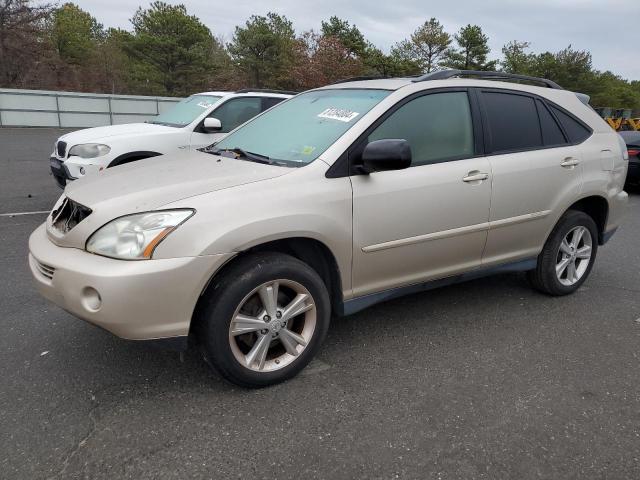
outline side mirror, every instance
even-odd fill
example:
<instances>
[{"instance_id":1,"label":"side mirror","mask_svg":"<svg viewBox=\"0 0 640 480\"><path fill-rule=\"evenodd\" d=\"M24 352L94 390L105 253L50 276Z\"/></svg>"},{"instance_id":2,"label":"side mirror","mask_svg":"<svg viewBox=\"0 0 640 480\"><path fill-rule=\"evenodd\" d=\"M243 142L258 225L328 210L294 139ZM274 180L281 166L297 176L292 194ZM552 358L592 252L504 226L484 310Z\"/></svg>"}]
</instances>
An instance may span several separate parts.
<instances>
[{"instance_id":1,"label":"side mirror","mask_svg":"<svg viewBox=\"0 0 640 480\"><path fill-rule=\"evenodd\" d=\"M208 117L204 119L203 129L207 132L210 133L218 131L222 129L222 125L220 120L216 118L212 117Z\"/></svg>"},{"instance_id":2,"label":"side mirror","mask_svg":"<svg viewBox=\"0 0 640 480\"><path fill-rule=\"evenodd\" d=\"M403 139L384 139L371 142L366 146L362 154L362 173L370 173L378 171L398 170L410 167L412 159L411 149L408 141Z\"/></svg>"}]
</instances>

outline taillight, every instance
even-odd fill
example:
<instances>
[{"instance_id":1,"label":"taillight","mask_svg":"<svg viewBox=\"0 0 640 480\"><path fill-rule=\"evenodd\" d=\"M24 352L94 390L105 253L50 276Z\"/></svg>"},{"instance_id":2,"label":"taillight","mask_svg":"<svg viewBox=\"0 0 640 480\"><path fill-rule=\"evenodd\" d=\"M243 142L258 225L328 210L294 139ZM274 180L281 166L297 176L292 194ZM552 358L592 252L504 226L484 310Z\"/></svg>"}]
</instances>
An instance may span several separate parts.
<instances>
[{"instance_id":1,"label":"taillight","mask_svg":"<svg viewBox=\"0 0 640 480\"><path fill-rule=\"evenodd\" d=\"M628 149L628 153L629 157L636 156L640 156L640 149Z\"/></svg>"}]
</instances>

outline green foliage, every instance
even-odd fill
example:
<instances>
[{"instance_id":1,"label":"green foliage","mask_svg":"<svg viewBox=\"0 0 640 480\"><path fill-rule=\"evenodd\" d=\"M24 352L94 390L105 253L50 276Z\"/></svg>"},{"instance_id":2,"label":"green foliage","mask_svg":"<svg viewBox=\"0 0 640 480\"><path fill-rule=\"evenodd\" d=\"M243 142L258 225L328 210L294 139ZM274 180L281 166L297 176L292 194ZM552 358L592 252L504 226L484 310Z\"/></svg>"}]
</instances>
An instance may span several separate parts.
<instances>
[{"instance_id":1,"label":"green foliage","mask_svg":"<svg viewBox=\"0 0 640 480\"><path fill-rule=\"evenodd\" d=\"M511 41L501 49L505 58L501 63L503 70L510 73L516 73L551 79L568 90L584 93L590 96L592 105L604 107L640 109L640 88L634 85L640 82L628 82L610 71L602 72L593 69L591 54L587 51L573 49L571 45L557 53L547 52L536 54L527 52L530 43L526 42Z\"/></svg>"},{"instance_id":2,"label":"green foliage","mask_svg":"<svg viewBox=\"0 0 640 480\"><path fill-rule=\"evenodd\" d=\"M487 57L490 52L488 44L488 38L482 31L481 27L476 25L467 25L459 30L454 36L459 49L452 48L448 50L444 64L449 67L457 69L468 70L494 70L498 61L487 61Z\"/></svg>"},{"instance_id":3,"label":"green foliage","mask_svg":"<svg viewBox=\"0 0 640 480\"><path fill-rule=\"evenodd\" d=\"M526 75L533 75L535 59L535 55L531 54L526 51L530 47L530 42L520 42L514 40L503 46L502 51L504 59L501 62L502 70L508 73L514 73Z\"/></svg>"},{"instance_id":4,"label":"green foliage","mask_svg":"<svg viewBox=\"0 0 640 480\"><path fill-rule=\"evenodd\" d=\"M252 17L236 29L231 42L225 45L195 16L189 15L185 6L156 1L145 9L139 8L131 20L132 30L104 29L96 19L73 3L65 3L60 7L33 0L0 0L0 87L62 89L84 91L185 96L195 91L233 89L247 86L295 89L313 88L349 76L367 75L388 77L414 75L443 68L494 70L499 63L489 58L488 38L478 25L467 25L451 36L436 18L429 18L406 39L396 43L387 54L368 41L356 25L335 15L322 22L319 34L311 31L296 35L292 22L276 13ZM504 45L499 66L503 71L547 78L555 81L567 89L591 95L591 105L635 109L640 113L640 80L628 81L609 71L602 72L593 68L591 53L570 46L557 52L532 53L528 42L514 40Z\"/></svg>"},{"instance_id":5,"label":"green foliage","mask_svg":"<svg viewBox=\"0 0 640 480\"><path fill-rule=\"evenodd\" d=\"M321 21L321 32L323 37L334 37L339 40L344 47L349 51L351 55L362 58L364 57L367 47L367 43L364 36L356 25L351 25L348 21L341 19L336 16L332 16L328 21Z\"/></svg>"},{"instance_id":6,"label":"green foliage","mask_svg":"<svg viewBox=\"0 0 640 480\"><path fill-rule=\"evenodd\" d=\"M52 41L60 58L71 64L80 65L93 55L97 44L104 34L102 25L98 23L96 19L73 3L66 3L53 12L51 31Z\"/></svg>"},{"instance_id":7,"label":"green foliage","mask_svg":"<svg viewBox=\"0 0 640 480\"><path fill-rule=\"evenodd\" d=\"M422 72L427 73L439 69L451 43L451 38L437 19L432 17L416 30L408 39L398 43L392 51L398 57L414 63Z\"/></svg>"},{"instance_id":8,"label":"green foliage","mask_svg":"<svg viewBox=\"0 0 640 480\"><path fill-rule=\"evenodd\" d=\"M250 83L256 87L287 87L291 84L291 80L287 78L287 71L291 66L293 61L295 44L295 33L292 24L286 17L270 12L265 16L252 16L243 27L237 26L232 41L227 47L235 63L239 69L249 76Z\"/></svg>"},{"instance_id":9,"label":"green foliage","mask_svg":"<svg viewBox=\"0 0 640 480\"><path fill-rule=\"evenodd\" d=\"M188 14L185 5L171 5L161 1L154 1L147 10L139 8L131 20L134 31L122 44L126 52L134 62L132 63L134 80L147 85L148 89L154 92L172 95L186 95L206 85L208 76L215 65L215 57L223 48L209 30L197 17Z\"/></svg>"},{"instance_id":10,"label":"green foliage","mask_svg":"<svg viewBox=\"0 0 640 480\"><path fill-rule=\"evenodd\" d=\"M402 53L393 48L389 55L383 53L380 49L369 43L366 48L364 57L365 75L369 75L389 77L394 77L410 75L417 75L421 73L421 67L414 61L405 57Z\"/></svg>"}]
</instances>

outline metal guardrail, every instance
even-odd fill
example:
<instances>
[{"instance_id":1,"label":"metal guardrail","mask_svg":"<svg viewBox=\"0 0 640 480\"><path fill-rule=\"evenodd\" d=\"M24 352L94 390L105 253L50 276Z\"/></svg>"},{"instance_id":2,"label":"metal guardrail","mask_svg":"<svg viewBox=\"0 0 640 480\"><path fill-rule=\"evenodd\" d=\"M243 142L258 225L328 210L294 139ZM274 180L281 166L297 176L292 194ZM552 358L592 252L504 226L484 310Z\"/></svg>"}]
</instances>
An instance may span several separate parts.
<instances>
[{"instance_id":1,"label":"metal guardrail","mask_svg":"<svg viewBox=\"0 0 640 480\"><path fill-rule=\"evenodd\" d=\"M0 89L0 127L15 126L35 126L67 128L100 126L136 122L152 119L182 99L179 98L85 93L10 89Z\"/></svg>"}]
</instances>

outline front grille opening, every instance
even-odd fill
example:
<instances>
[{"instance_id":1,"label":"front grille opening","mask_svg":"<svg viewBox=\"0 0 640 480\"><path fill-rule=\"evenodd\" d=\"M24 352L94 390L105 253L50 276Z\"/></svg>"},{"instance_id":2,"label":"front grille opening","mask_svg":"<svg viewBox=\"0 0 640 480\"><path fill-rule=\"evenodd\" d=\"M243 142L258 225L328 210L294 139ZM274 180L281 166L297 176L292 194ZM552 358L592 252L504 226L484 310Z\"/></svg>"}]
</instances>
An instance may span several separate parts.
<instances>
[{"instance_id":1,"label":"front grille opening","mask_svg":"<svg viewBox=\"0 0 640 480\"><path fill-rule=\"evenodd\" d=\"M63 141L59 141L58 143L57 141L57 153L60 158L64 158L66 153L67 143Z\"/></svg>"},{"instance_id":2,"label":"front grille opening","mask_svg":"<svg viewBox=\"0 0 640 480\"><path fill-rule=\"evenodd\" d=\"M92 210L66 197L63 201L60 206L51 212L52 223L52 227L61 232L66 234L83 220L91 214Z\"/></svg>"},{"instance_id":3,"label":"front grille opening","mask_svg":"<svg viewBox=\"0 0 640 480\"><path fill-rule=\"evenodd\" d=\"M42 263L36 260L36 267L40 274L50 280L52 280L55 272L55 268Z\"/></svg>"}]
</instances>

